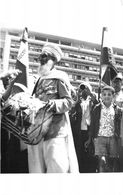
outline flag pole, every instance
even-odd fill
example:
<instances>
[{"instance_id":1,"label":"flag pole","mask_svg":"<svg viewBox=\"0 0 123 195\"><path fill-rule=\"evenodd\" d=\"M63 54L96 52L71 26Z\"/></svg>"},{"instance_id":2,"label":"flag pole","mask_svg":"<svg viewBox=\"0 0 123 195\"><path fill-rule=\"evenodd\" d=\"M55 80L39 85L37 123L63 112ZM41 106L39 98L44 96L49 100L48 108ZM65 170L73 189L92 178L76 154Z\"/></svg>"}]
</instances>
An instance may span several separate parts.
<instances>
[{"instance_id":1,"label":"flag pole","mask_svg":"<svg viewBox=\"0 0 123 195\"><path fill-rule=\"evenodd\" d=\"M100 100L101 86L101 80L102 66L101 68L102 62L102 53L104 38L104 32L107 31L107 27L103 27L102 31L102 35L101 46L100 61L100 65L99 74L99 82L98 95L98 100Z\"/></svg>"}]
</instances>

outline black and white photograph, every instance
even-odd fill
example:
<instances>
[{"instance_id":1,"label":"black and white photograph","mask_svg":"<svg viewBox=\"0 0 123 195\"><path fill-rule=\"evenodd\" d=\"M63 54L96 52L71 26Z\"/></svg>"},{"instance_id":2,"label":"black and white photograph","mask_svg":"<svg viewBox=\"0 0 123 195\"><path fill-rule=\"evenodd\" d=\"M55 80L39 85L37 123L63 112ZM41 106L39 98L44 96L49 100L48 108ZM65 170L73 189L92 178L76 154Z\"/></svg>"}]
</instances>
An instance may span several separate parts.
<instances>
[{"instance_id":1,"label":"black and white photograph","mask_svg":"<svg viewBox=\"0 0 123 195\"><path fill-rule=\"evenodd\" d=\"M0 3L1 7L0 12L0 114L0 171L1 195L44 194L56 195L69 194L92 194L97 195L106 194L119 195L123 194L121 184L123 173L123 0L29 0L2 0Z\"/></svg>"}]
</instances>

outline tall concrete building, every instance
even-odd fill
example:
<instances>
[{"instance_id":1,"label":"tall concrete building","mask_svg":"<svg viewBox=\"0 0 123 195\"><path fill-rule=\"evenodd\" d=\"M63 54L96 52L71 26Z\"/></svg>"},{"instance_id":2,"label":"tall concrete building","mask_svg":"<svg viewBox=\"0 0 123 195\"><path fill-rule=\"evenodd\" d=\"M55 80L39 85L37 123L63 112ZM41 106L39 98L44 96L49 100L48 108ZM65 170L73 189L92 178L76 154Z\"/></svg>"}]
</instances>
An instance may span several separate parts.
<instances>
[{"instance_id":1,"label":"tall concrete building","mask_svg":"<svg viewBox=\"0 0 123 195\"><path fill-rule=\"evenodd\" d=\"M82 41L68 38L57 36L35 32L29 31L28 48L29 46L29 75L33 77L37 77L38 68L39 64L38 59L40 53L43 45L47 42L55 43L59 45L60 46L62 50L64 55L61 61L58 66L55 67L68 73L71 83L74 86L78 86L81 82L82 80L89 81L92 86L94 91L98 91L99 79L100 61L101 47L99 44L91 43L86 41ZM16 59L17 59L18 50L20 46L20 39L22 34L23 28L22 30L12 29L1 29L0 32L0 71L6 70L11 68L15 68ZM113 48L113 51L116 63L116 67L118 71L123 73L123 49L117 48Z\"/></svg>"}]
</instances>

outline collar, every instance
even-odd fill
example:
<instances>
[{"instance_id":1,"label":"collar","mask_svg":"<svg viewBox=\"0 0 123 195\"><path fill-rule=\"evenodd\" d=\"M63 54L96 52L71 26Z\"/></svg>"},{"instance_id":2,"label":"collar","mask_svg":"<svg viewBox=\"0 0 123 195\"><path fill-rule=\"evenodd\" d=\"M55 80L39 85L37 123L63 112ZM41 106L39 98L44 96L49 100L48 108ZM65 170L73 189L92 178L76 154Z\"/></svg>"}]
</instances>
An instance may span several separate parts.
<instances>
[{"instance_id":1,"label":"collar","mask_svg":"<svg viewBox=\"0 0 123 195\"><path fill-rule=\"evenodd\" d=\"M70 90L72 87L70 83L68 75L64 72L60 70L58 70L55 68L53 68L49 73L48 75L41 77L41 80L48 79L58 79L64 82L65 84L66 82L66 84Z\"/></svg>"},{"instance_id":2,"label":"collar","mask_svg":"<svg viewBox=\"0 0 123 195\"><path fill-rule=\"evenodd\" d=\"M112 102L111 105L109 107L105 106L105 105L102 101L101 104L103 109L108 109L114 107L114 104Z\"/></svg>"}]
</instances>

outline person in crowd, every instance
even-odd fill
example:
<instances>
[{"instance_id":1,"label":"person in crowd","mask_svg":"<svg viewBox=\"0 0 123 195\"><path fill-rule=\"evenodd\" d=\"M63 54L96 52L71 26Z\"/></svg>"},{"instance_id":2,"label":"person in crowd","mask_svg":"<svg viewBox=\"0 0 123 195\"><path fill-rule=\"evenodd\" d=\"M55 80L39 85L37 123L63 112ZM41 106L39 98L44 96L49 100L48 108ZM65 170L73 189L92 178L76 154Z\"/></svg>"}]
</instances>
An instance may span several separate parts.
<instances>
[{"instance_id":1,"label":"person in crowd","mask_svg":"<svg viewBox=\"0 0 123 195\"><path fill-rule=\"evenodd\" d=\"M123 85L121 88L121 89L123 93Z\"/></svg>"},{"instance_id":2,"label":"person in crowd","mask_svg":"<svg viewBox=\"0 0 123 195\"><path fill-rule=\"evenodd\" d=\"M12 88L18 77L21 72L19 71L21 70L16 69L14 70L12 70L6 71L0 74L0 80L2 81L0 94L0 98L2 101L6 101L9 97L11 93L12 89Z\"/></svg>"},{"instance_id":3,"label":"person in crowd","mask_svg":"<svg viewBox=\"0 0 123 195\"><path fill-rule=\"evenodd\" d=\"M42 51L39 57L40 64L39 69L39 75L40 77L37 82L34 88L33 92L33 96L40 99L42 101L47 102L47 112L52 112L53 116L52 121L49 127L47 133L43 137L39 144L35 145L28 145L28 153L29 173L61 173L78 172L78 166L73 140L70 124L68 113L72 106L71 87L68 76L66 73L56 69L55 67L61 59L63 54L59 46L55 44L48 43L43 46Z\"/></svg>"},{"instance_id":4,"label":"person in crowd","mask_svg":"<svg viewBox=\"0 0 123 195\"><path fill-rule=\"evenodd\" d=\"M101 96L101 100L100 103L95 106L92 112L92 116L91 121L89 132L89 138L87 142L86 141L86 145L90 143L91 139L94 139L95 147L95 155L98 156L98 172L117 172L118 167L117 160L119 157L119 152L118 141L120 134L120 125L121 121L122 113L121 109L115 104L114 103L114 94L115 92L113 87L111 86L106 86L102 88Z\"/></svg>"},{"instance_id":5,"label":"person in crowd","mask_svg":"<svg viewBox=\"0 0 123 195\"><path fill-rule=\"evenodd\" d=\"M123 77L121 73L118 73L116 77L113 79L112 86L113 86L115 90L115 94L114 101L116 104L117 105L123 110L123 96L122 83ZM123 116L122 114L121 125L121 129L120 127L121 131L119 141L119 154L120 152L119 156L120 154L119 161L119 172L123 172Z\"/></svg>"},{"instance_id":6,"label":"person in crowd","mask_svg":"<svg viewBox=\"0 0 123 195\"><path fill-rule=\"evenodd\" d=\"M112 86L114 87L115 91L115 95L114 100L117 105L122 108L123 106L123 96L122 85L122 81L123 77L121 73L118 73L116 77L113 79Z\"/></svg>"},{"instance_id":7,"label":"person in crowd","mask_svg":"<svg viewBox=\"0 0 123 195\"><path fill-rule=\"evenodd\" d=\"M1 81L0 85L1 85L0 89L0 93L1 107L0 107L2 110L2 107L7 99L10 97L13 86L17 79L20 73L21 73L20 70L16 69L15 70L11 70L5 71L0 74L0 83ZM0 143L1 148L0 149L2 161L1 166L1 171L2 173L7 172L7 151L9 138L8 137L8 132L4 131L2 131L1 134L1 140L0 138L1 144ZM1 113L2 113L0 110L0 123L1 121L1 116L2 118ZM2 130L1 124L0 127Z\"/></svg>"},{"instance_id":8,"label":"person in crowd","mask_svg":"<svg viewBox=\"0 0 123 195\"><path fill-rule=\"evenodd\" d=\"M22 149L20 140L10 133L2 129L2 124L1 127L1 157L2 155L1 162L1 172L4 173L28 173L28 162L27 153L27 149ZM17 69L13 70L10 70L1 74L1 79L3 83L3 91L1 97L1 102L4 106L4 102L11 96L12 96L13 90L13 86L16 81L21 73L21 71Z\"/></svg>"},{"instance_id":9,"label":"person in crowd","mask_svg":"<svg viewBox=\"0 0 123 195\"><path fill-rule=\"evenodd\" d=\"M88 139L88 134L91 118L91 112L95 104L98 103L98 102L94 93L93 91L92 93L92 88L88 82L85 82L83 81L78 88L78 97L76 102L74 106L71 110L70 114L71 124L74 140L75 146L79 164L79 171L80 173L84 173L95 172L96 170L96 160L93 156L93 143L91 143L91 145L88 149L85 144Z\"/></svg>"},{"instance_id":10,"label":"person in crowd","mask_svg":"<svg viewBox=\"0 0 123 195\"><path fill-rule=\"evenodd\" d=\"M78 140L77 142L78 138L78 132L76 130L75 126L76 126L75 122L76 116L76 109L75 109L78 102L78 90L77 92L78 89L77 88L71 91L72 92L71 95L73 100L73 104L71 110L70 108L69 115L70 121L72 132L74 143L75 149L77 154L78 149L77 151L77 148Z\"/></svg>"}]
</instances>

